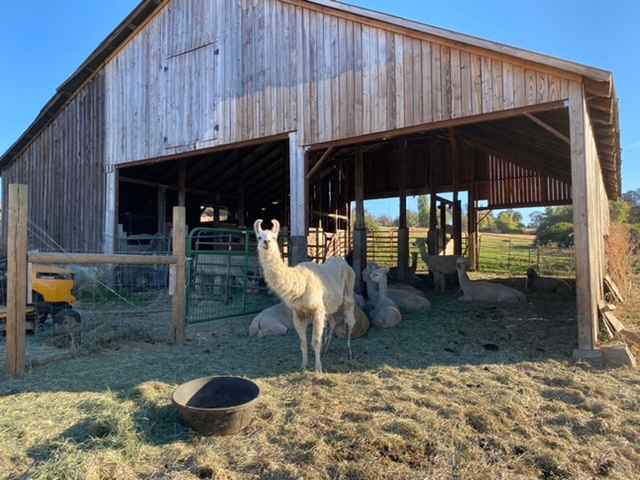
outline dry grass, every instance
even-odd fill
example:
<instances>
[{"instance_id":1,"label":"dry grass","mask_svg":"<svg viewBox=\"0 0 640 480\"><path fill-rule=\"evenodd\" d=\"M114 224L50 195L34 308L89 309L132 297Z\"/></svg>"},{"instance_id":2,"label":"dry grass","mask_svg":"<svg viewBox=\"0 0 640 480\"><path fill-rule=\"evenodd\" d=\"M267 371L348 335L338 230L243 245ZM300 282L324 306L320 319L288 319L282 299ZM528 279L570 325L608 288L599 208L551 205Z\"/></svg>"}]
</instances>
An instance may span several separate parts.
<instances>
[{"instance_id":1,"label":"dry grass","mask_svg":"<svg viewBox=\"0 0 640 480\"><path fill-rule=\"evenodd\" d=\"M608 265L608 271L622 293L626 298L630 295L632 286L633 270L634 249L631 241L629 225L612 223L610 227L609 235L606 242L606 246Z\"/></svg>"},{"instance_id":2,"label":"dry grass","mask_svg":"<svg viewBox=\"0 0 640 480\"><path fill-rule=\"evenodd\" d=\"M584 365L570 363L575 335L573 302L552 297L535 297L527 307L472 306L455 302L453 296L438 296L430 314L409 316L397 330L372 330L368 336L354 342L355 360L346 362L343 342L336 341L324 361L329 374L298 373L299 354L296 337L247 339L248 319L234 319L191 330L191 344L181 348L141 342L122 345L119 351L108 351L34 370L24 380L0 383L0 477L10 479L282 479L564 479L595 478L636 479L640 461L640 373L631 370L595 371ZM176 385L191 378L213 374L236 374L250 377L260 384L264 395L253 424L242 434L227 438L200 438L179 423L168 399Z\"/></svg>"}]
</instances>

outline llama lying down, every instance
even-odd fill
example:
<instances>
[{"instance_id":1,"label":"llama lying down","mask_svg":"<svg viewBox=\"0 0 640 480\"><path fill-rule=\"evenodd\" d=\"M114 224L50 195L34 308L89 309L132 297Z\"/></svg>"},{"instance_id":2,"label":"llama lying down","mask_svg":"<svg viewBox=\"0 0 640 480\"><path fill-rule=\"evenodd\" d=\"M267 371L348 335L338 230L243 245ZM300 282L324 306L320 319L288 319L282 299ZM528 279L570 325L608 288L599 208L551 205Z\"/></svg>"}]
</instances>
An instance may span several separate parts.
<instances>
[{"instance_id":1,"label":"llama lying down","mask_svg":"<svg viewBox=\"0 0 640 480\"><path fill-rule=\"evenodd\" d=\"M260 312L253 320L249 328L249 335L258 337L273 336L283 336L287 334L289 329L293 327L293 323L291 311L283 303L279 303Z\"/></svg>"},{"instance_id":2,"label":"llama lying down","mask_svg":"<svg viewBox=\"0 0 640 480\"><path fill-rule=\"evenodd\" d=\"M501 284L484 281L474 281L470 280L466 272L467 266L465 259L459 258L456 263L459 279L460 286L464 296L459 298L460 301L481 302L514 303L526 302L527 299L525 294L513 288Z\"/></svg>"},{"instance_id":3,"label":"llama lying down","mask_svg":"<svg viewBox=\"0 0 640 480\"><path fill-rule=\"evenodd\" d=\"M253 337L283 336L287 335L289 331L293 329L293 320L291 310L283 303L279 303L265 309L254 317L249 328L249 335ZM370 327L369 319L362 309L356 302L354 314L355 313L356 324L351 332L351 338L358 338L364 336L368 331ZM335 336L339 338L347 338L348 333L342 310L331 317L335 325ZM325 337L325 345L328 343L329 339Z\"/></svg>"},{"instance_id":4,"label":"llama lying down","mask_svg":"<svg viewBox=\"0 0 640 480\"><path fill-rule=\"evenodd\" d=\"M254 229L258 242L258 255L264 274L265 281L270 288L292 312L294 326L299 336L302 355L302 369L306 369L308 362L307 327L310 322L313 326L312 343L315 354L315 371L322 374L321 353L324 330L328 322L332 332L335 327L331 316L342 309L347 329L347 343L350 357L351 355L351 331L355 325L354 304L354 295L355 273L343 258L330 258L323 264L308 262L292 267L287 266L283 261L277 241L280 225L278 221L272 219L273 229L269 230L262 230L262 220L257 220L254 224Z\"/></svg>"}]
</instances>

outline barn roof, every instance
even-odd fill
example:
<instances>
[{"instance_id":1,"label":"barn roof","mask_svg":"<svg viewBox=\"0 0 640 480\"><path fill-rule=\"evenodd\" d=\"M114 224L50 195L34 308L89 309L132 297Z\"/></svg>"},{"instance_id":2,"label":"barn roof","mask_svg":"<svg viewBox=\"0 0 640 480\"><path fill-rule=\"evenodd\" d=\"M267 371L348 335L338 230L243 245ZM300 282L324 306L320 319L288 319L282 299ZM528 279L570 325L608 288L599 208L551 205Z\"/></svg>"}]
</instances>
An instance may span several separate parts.
<instances>
[{"instance_id":1,"label":"barn roof","mask_svg":"<svg viewBox=\"0 0 640 480\"><path fill-rule=\"evenodd\" d=\"M620 169L621 163L618 118L618 102L615 91L612 72L568 61L476 37L332 0L278 0L283 2L317 10L330 14L342 16L411 34L433 37L439 41L446 41L460 47L478 49L509 57L515 57L522 60L583 77L585 81L585 90L596 135L600 156L610 186L609 191L616 196L620 194L621 182ZM41 129L53 120L66 103L88 79L92 77L111 56L116 51L138 32L141 26L168 2L167 0L142 0L135 8L89 56L80 66L57 90L32 123L13 145L0 158L0 168L9 162L37 136Z\"/></svg>"}]
</instances>

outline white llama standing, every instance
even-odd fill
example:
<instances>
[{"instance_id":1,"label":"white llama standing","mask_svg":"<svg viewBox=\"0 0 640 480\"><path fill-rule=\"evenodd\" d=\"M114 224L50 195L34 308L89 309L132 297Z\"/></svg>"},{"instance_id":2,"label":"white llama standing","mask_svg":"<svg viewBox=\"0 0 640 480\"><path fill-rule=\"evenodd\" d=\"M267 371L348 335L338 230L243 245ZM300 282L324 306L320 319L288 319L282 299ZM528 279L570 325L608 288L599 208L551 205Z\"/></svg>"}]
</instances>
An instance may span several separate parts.
<instances>
[{"instance_id":1,"label":"white llama standing","mask_svg":"<svg viewBox=\"0 0 640 480\"><path fill-rule=\"evenodd\" d=\"M279 221L272 220L273 228L269 230L262 230L262 220L258 220L253 224L258 241L258 255L264 274L265 281L270 288L289 308L293 315L293 324L299 336L302 355L302 369L306 369L308 361L307 326L311 322L313 326L312 344L315 352L315 371L322 374L321 351L324 331L328 319L332 332L334 327L332 315L342 309L347 329L347 342L350 358L351 356L351 331L355 325L354 302L355 273L343 258L330 257L324 264L306 262L290 268L282 259L277 240L280 227Z\"/></svg>"}]
</instances>

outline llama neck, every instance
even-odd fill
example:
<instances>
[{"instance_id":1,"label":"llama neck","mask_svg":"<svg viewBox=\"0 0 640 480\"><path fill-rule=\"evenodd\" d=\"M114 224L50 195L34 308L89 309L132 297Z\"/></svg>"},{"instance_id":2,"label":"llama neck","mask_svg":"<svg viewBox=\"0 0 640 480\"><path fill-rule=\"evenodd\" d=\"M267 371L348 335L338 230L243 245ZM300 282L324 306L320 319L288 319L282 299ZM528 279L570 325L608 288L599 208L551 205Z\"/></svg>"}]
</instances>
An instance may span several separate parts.
<instances>
[{"instance_id":1,"label":"llama neck","mask_svg":"<svg viewBox=\"0 0 640 480\"><path fill-rule=\"evenodd\" d=\"M263 269L265 281L272 291L282 299L286 303L290 303L301 297L304 292L305 288L304 280L298 271L294 268L288 267L284 262L278 248L267 250L259 249L259 258Z\"/></svg>"}]
</instances>

